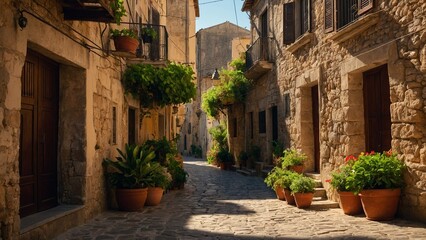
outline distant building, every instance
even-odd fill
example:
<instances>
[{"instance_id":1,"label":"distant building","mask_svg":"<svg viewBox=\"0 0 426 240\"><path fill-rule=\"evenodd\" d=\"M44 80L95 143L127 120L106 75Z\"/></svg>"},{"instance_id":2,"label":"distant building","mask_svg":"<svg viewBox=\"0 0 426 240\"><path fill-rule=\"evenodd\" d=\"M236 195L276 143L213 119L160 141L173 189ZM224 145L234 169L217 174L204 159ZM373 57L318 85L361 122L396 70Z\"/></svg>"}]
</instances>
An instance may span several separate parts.
<instances>
[{"instance_id":1,"label":"distant building","mask_svg":"<svg viewBox=\"0 0 426 240\"><path fill-rule=\"evenodd\" d=\"M216 69L219 71L228 67L229 62L241 55L246 49L251 40L249 31L229 22L226 22L204 29L199 30L196 35L196 47L197 85L197 99L187 106L187 113L184 124L181 139L186 140L186 144L179 144L187 148L181 148L182 152L189 153L191 145L201 146L204 157L211 144L211 140L207 129L216 124L216 120L209 119L201 109L201 97L204 92L214 85L219 83L219 79L212 80L212 75Z\"/></svg>"}]
</instances>

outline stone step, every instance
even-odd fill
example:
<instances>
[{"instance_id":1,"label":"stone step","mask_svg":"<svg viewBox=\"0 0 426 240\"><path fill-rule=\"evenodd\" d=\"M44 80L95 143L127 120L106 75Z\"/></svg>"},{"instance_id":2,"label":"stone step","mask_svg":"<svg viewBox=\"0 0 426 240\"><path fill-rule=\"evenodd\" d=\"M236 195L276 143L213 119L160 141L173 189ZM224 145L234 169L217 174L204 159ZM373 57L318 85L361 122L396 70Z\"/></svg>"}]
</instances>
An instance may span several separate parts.
<instances>
[{"instance_id":1,"label":"stone step","mask_svg":"<svg viewBox=\"0 0 426 240\"><path fill-rule=\"evenodd\" d=\"M317 187L315 188L314 197L322 198L323 199L327 199L326 191L325 188L319 187L319 188Z\"/></svg>"},{"instance_id":2,"label":"stone step","mask_svg":"<svg viewBox=\"0 0 426 240\"><path fill-rule=\"evenodd\" d=\"M316 180L321 180L321 175L318 173L304 173L305 175Z\"/></svg>"},{"instance_id":3,"label":"stone step","mask_svg":"<svg viewBox=\"0 0 426 240\"><path fill-rule=\"evenodd\" d=\"M321 180L314 179L315 183L315 188L323 188L323 184L322 184Z\"/></svg>"},{"instance_id":4,"label":"stone step","mask_svg":"<svg viewBox=\"0 0 426 240\"><path fill-rule=\"evenodd\" d=\"M254 176L256 175L256 171L251 169L244 168L242 169L237 169L236 172L246 176Z\"/></svg>"},{"instance_id":5,"label":"stone step","mask_svg":"<svg viewBox=\"0 0 426 240\"><path fill-rule=\"evenodd\" d=\"M326 200L319 198L314 198L312 202L312 204L309 209L317 210L321 210L335 208L339 208L339 204L336 202L328 200Z\"/></svg>"}]
</instances>

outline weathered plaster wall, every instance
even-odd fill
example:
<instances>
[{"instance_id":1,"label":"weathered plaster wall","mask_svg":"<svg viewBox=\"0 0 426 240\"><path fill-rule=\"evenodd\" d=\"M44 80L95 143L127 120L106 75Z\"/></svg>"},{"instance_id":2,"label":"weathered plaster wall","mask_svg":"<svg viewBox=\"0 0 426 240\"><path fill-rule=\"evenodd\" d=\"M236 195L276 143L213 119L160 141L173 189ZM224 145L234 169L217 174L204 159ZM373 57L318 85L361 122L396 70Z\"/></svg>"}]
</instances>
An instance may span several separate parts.
<instances>
[{"instance_id":1,"label":"weathered plaster wall","mask_svg":"<svg viewBox=\"0 0 426 240\"><path fill-rule=\"evenodd\" d=\"M390 86L392 133L392 148L408 166L405 176L407 186L404 190L401 207L399 213L405 217L426 221L426 180L425 176L426 154L426 85L425 72L426 52L425 48L426 40L425 17L426 3L419 1L375 1L374 13L378 16L378 23L341 43L331 39L337 32L324 33L324 7L322 1L312 1L312 40L291 53L283 42L283 1L269 1L269 34L273 39L275 50L275 64L274 69L256 81L260 83L249 95L247 106L253 106L253 103L258 102L258 106L254 108L255 114L263 109L262 102L266 106L275 104L274 98L283 104L284 94L289 94L290 100L289 117L279 113L280 131L280 138L288 132L290 145L303 150L312 157L312 136L304 127L311 122L305 109L311 109L309 87L319 84L320 140L321 175L323 180L328 179L331 171L342 163L345 156L365 151L365 143L362 88L362 72L387 63ZM265 8L259 4L252 10L253 22L259 23L258 17ZM268 89L268 94L261 97L257 92ZM332 199L336 199L330 188L327 193ZM307 167L312 170L314 161L310 160ZM266 77L267 88L262 84ZM283 111L284 107L278 110Z\"/></svg>"}]
</instances>

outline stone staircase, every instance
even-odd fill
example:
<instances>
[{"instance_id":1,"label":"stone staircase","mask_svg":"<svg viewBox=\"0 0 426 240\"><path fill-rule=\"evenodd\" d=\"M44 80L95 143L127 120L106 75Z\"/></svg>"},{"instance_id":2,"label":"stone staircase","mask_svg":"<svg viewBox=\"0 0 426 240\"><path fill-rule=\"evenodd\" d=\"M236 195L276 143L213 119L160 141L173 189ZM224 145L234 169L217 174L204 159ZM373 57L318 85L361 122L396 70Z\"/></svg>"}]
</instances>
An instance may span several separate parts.
<instances>
[{"instance_id":1,"label":"stone staircase","mask_svg":"<svg viewBox=\"0 0 426 240\"><path fill-rule=\"evenodd\" d=\"M325 188L324 188L320 179L320 174L316 173L303 173L307 176L315 180L315 189L314 198L311 206L310 209L320 210L321 209L339 208L339 204L336 202L330 200L329 201L327 197Z\"/></svg>"}]
</instances>

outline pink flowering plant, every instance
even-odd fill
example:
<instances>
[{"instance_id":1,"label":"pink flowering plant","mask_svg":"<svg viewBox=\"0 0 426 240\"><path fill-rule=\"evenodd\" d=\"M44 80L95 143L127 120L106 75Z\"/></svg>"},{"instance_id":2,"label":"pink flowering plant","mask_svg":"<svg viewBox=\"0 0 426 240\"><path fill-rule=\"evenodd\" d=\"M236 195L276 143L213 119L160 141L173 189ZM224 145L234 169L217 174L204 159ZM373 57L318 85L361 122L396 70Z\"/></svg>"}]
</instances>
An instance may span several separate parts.
<instances>
[{"instance_id":1,"label":"pink flowering plant","mask_svg":"<svg viewBox=\"0 0 426 240\"><path fill-rule=\"evenodd\" d=\"M362 153L358 156L358 160L354 162L351 168L352 173L346 178L346 187L355 193L359 193L362 189L389 189L400 188L404 186L403 171L405 167L404 163L398 159L396 154L391 151L387 152L379 153L372 152L368 153Z\"/></svg>"}]
</instances>

